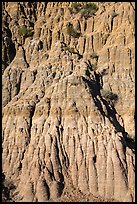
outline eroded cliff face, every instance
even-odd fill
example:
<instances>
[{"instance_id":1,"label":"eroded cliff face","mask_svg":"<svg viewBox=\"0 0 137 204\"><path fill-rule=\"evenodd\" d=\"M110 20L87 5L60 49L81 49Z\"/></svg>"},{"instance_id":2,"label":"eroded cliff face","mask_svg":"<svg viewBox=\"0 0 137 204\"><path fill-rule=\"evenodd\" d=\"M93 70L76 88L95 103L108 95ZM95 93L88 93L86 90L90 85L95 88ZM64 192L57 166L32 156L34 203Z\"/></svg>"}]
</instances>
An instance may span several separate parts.
<instances>
[{"instance_id":1,"label":"eroded cliff face","mask_svg":"<svg viewBox=\"0 0 137 204\"><path fill-rule=\"evenodd\" d=\"M3 5L3 48L3 77L2 81L3 123L3 169L6 179L12 181L17 188L12 195L13 200L18 201L54 201L77 200L77 196L83 195L79 199L85 201L93 201L93 197L106 200L129 201L134 201L135 170L134 153L134 142L127 137L134 137L134 102L135 96L134 91L135 85L134 81L135 63L134 17L134 3L126 2L96 2L98 9L95 14L86 19L79 13L71 13L70 9L72 2L57 3L31 2L5 2ZM19 35L19 29L25 25L33 31L33 35L29 37ZM67 27L70 22L80 34L78 37L70 36L67 31ZM115 93L116 98L106 98L104 93ZM84 2L80 4L88 4Z\"/></svg>"}]
</instances>

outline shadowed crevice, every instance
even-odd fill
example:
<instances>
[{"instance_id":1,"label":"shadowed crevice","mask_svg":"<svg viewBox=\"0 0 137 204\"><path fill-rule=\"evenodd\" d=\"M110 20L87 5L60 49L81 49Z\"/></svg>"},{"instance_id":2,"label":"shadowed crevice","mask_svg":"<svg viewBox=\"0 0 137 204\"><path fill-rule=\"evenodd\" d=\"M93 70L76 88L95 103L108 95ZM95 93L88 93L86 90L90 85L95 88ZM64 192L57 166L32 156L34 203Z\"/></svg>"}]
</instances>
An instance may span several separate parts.
<instances>
[{"instance_id":1,"label":"shadowed crevice","mask_svg":"<svg viewBox=\"0 0 137 204\"><path fill-rule=\"evenodd\" d=\"M83 77L82 78L84 82L88 85L90 93L92 97L96 107L97 107L100 113L103 117L107 117L111 123L115 128L116 132L121 132L126 142L126 146L133 150L134 152L135 148L135 142L131 140L130 141L127 139L127 135L128 135L126 131L125 130L124 126L122 126L119 122L117 118L117 114L118 114L115 108L113 103L110 104L110 102L103 98L100 91L101 91L102 87L102 79L101 75L97 73L94 70L94 77L93 77L88 80L87 78ZM102 104L104 105L107 111L106 114L103 110L103 108Z\"/></svg>"}]
</instances>

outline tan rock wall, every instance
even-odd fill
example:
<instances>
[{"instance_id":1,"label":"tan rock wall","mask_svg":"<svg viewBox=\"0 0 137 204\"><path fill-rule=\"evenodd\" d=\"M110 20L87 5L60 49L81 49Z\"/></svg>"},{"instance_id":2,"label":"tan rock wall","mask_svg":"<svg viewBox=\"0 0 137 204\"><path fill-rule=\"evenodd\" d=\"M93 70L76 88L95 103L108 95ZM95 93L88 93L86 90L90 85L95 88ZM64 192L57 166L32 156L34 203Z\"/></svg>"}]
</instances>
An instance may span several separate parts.
<instances>
[{"instance_id":1,"label":"tan rock wall","mask_svg":"<svg viewBox=\"0 0 137 204\"><path fill-rule=\"evenodd\" d=\"M99 8L95 15L87 19L82 18L80 14L71 14L68 8L72 4L68 2L47 3L41 2L19 2L17 3L9 2L3 4L3 7L10 17L8 26L12 33L12 39L15 44L16 50L16 54L13 60L5 69L3 73L3 93L2 97L3 105L3 169L7 179L11 179L16 184L16 190L13 197L17 201L46 201L49 199L54 201L58 200L60 196L63 198L65 190L71 180L71 184L85 195L93 194L95 196L100 196L105 199L114 199L120 201L134 201L134 148L126 138L126 134L134 136L134 120L135 102L134 85L135 55L134 24L134 10L129 2L96 2ZM29 27L33 27L34 32L33 36L25 38L18 35L19 28L23 23ZM109 90L118 95L118 100L114 105L112 101L107 101L101 94L101 88L105 90ZM66 26L69 22L73 24L75 29L79 30L82 35L78 38L73 38L68 35ZM61 41L65 43L67 47L74 47L76 53L71 53L67 50L62 50ZM98 58L93 59L91 54L97 52ZM118 15L112 18L112 14L114 10ZM96 66L96 70L92 70L92 64ZM14 19L18 29L14 28ZM78 52L83 57L79 57ZM103 75L104 69L106 73Z\"/></svg>"}]
</instances>

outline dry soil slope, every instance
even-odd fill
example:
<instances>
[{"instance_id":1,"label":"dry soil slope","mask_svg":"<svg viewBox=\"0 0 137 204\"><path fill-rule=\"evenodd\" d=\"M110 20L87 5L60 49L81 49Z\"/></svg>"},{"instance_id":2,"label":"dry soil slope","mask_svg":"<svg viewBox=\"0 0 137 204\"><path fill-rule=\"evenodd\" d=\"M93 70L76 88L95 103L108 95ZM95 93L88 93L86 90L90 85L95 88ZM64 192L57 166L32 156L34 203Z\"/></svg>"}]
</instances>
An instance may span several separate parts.
<instances>
[{"instance_id":1,"label":"dry soil slope","mask_svg":"<svg viewBox=\"0 0 137 204\"><path fill-rule=\"evenodd\" d=\"M134 63L135 55L134 26L134 3L126 2L110 2L96 3L99 8L95 15L86 19L79 14L71 14L68 7L71 7L71 3L18 2L4 2L3 7L3 80L2 94L3 110L3 170L7 180L12 181L17 188L12 196L15 201L42 201L62 199L74 200L79 193L90 198L90 194L105 199L114 199L120 201L134 201L134 174L135 170L134 155L134 145L127 139L127 135L134 137L134 72L135 68ZM26 38L18 35L18 29L24 25L34 30L33 36ZM81 34L77 39L67 34L67 23L71 23ZM110 101L104 97L103 92L108 90L117 94L118 98L117 102ZM80 55L72 53L62 48L64 42L68 48L74 47ZM99 57L93 59L91 55L96 52ZM118 14L114 16L114 11ZM94 70L91 64L94 64Z\"/></svg>"}]
</instances>

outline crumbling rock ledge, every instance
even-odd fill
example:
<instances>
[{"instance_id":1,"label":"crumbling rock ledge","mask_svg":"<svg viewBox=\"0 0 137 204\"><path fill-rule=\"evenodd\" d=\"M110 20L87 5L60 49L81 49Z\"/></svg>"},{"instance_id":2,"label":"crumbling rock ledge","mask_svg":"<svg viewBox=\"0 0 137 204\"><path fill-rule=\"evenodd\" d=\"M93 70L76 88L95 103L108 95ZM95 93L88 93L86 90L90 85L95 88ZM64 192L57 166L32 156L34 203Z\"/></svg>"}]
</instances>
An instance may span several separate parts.
<instances>
[{"instance_id":1,"label":"crumbling rock ledge","mask_svg":"<svg viewBox=\"0 0 137 204\"><path fill-rule=\"evenodd\" d=\"M94 15L87 18L81 17L80 13L71 14L70 9L72 2L3 2L3 57L2 95L3 109L2 118L3 136L2 151L3 161L3 172L7 181L13 183L15 189L11 191L12 200L16 202L20 201L35 202L58 201L91 201L96 202L100 201L107 202L115 201L124 202L135 202L135 159L134 134L134 100L135 96L134 91L135 52L134 27L134 2L95 2L99 8ZM75 38L67 33L67 26L70 22L81 35ZM32 36L20 36L18 30L24 26L34 31ZM88 3L82 1L83 5Z\"/></svg>"}]
</instances>

